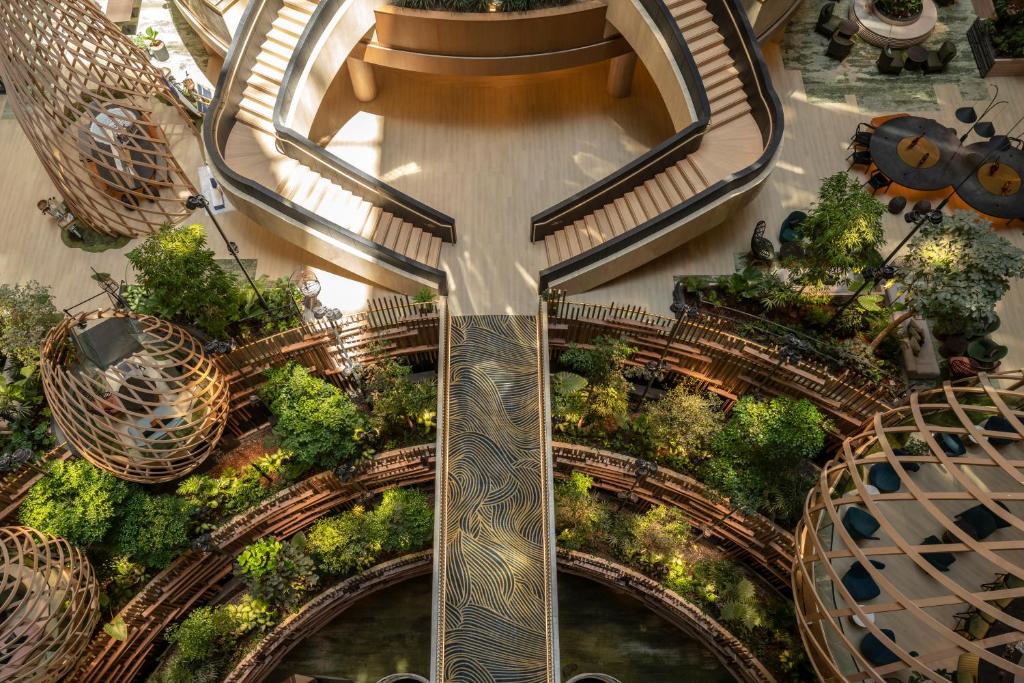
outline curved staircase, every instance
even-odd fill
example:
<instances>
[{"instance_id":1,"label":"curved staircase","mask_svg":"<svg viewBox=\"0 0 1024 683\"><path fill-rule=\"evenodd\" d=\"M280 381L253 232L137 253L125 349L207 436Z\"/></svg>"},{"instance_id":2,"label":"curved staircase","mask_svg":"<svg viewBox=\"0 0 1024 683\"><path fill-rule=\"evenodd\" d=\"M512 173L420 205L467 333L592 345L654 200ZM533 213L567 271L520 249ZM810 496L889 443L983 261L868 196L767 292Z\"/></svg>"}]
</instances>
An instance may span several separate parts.
<instances>
[{"instance_id":1,"label":"curved staircase","mask_svg":"<svg viewBox=\"0 0 1024 683\"><path fill-rule=\"evenodd\" d=\"M318 5L318 0L253 0L248 8L221 77L215 109L204 130L213 167L223 175L222 184L242 211L292 242L337 264L341 269L389 289L412 292L425 286L443 291L445 276L438 268L443 239L365 197L360 183L347 182L349 169L322 150L313 151L283 137L274 113L291 60L301 58L300 40Z\"/></svg>"},{"instance_id":2,"label":"curved staircase","mask_svg":"<svg viewBox=\"0 0 1024 683\"><path fill-rule=\"evenodd\" d=\"M699 149L680 160L664 167L662 171L596 210L575 220L570 224L544 237L548 265L553 266L586 252L653 219L699 194L718 181L754 163L764 152L762 130L752 115L745 85L725 39L704 0L670 0L667 6L677 24L697 67L711 107L711 117Z\"/></svg>"}]
</instances>

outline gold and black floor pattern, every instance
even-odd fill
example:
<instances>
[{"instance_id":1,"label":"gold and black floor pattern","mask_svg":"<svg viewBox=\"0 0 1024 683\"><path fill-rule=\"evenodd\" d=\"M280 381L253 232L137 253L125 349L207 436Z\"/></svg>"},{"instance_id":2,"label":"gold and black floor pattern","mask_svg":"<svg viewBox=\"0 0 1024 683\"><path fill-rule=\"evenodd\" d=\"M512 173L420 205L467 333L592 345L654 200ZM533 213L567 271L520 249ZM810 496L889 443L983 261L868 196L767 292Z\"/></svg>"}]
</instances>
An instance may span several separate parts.
<instances>
[{"instance_id":1,"label":"gold and black floor pattern","mask_svg":"<svg viewBox=\"0 0 1024 683\"><path fill-rule=\"evenodd\" d=\"M555 680L554 629L549 507L550 485L546 456L543 410L543 365L538 318L531 316L474 316L450 318L447 327L446 366L443 392L444 427L438 474L438 563L435 602L435 680L439 683L547 683Z\"/></svg>"}]
</instances>

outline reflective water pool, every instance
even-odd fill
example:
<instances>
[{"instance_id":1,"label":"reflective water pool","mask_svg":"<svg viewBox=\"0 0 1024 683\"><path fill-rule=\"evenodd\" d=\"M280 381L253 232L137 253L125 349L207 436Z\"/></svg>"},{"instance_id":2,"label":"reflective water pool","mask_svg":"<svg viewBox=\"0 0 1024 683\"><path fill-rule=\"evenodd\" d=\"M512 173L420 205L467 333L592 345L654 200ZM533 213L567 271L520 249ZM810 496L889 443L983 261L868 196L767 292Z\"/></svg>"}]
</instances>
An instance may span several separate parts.
<instances>
[{"instance_id":1,"label":"reflective water pool","mask_svg":"<svg viewBox=\"0 0 1024 683\"><path fill-rule=\"evenodd\" d=\"M585 579L563 574L558 578L561 664L564 670L602 672L616 677L623 683L654 683L684 681L688 683L730 683L735 680L707 650L630 596ZM426 575L366 598L295 648L268 680L280 683L293 673L350 678L356 683L372 683L393 672L411 672L429 676L431 578Z\"/></svg>"}]
</instances>

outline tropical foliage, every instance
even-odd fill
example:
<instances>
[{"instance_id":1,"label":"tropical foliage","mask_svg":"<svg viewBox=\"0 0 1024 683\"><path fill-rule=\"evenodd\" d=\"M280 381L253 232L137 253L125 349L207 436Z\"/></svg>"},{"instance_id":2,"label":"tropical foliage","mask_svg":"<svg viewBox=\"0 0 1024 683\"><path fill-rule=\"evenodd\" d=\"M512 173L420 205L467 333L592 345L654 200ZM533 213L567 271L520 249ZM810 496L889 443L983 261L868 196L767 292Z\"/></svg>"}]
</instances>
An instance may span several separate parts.
<instances>
[{"instance_id":1,"label":"tropical foliage","mask_svg":"<svg viewBox=\"0 0 1024 683\"><path fill-rule=\"evenodd\" d=\"M282 448L292 454L292 461L300 470L317 469L328 469L355 459L359 454L353 439L354 432L363 426L364 418L354 403L338 388L313 375L296 363L289 363L266 373L267 380L258 393L274 416L273 430Z\"/></svg>"},{"instance_id":2,"label":"tropical foliage","mask_svg":"<svg viewBox=\"0 0 1024 683\"><path fill-rule=\"evenodd\" d=\"M296 534L291 541L280 541L271 537L266 537L244 548L237 558L235 572L247 586L252 597L290 612L301 604L303 598L320 583L312 558L307 554L304 534Z\"/></svg>"},{"instance_id":3,"label":"tropical foliage","mask_svg":"<svg viewBox=\"0 0 1024 683\"><path fill-rule=\"evenodd\" d=\"M160 569L166 566L187 546L195 508L188 500L174 495L149 495L140 490L134 490L117 513L116 547L121 554L150 569Z\"/></svg>"},{"instance_id":4,"label":"tropical foliage","mask_svg":"<svg viewBox=\"0 0 1024 683\"><path fill-rule=\"evenodd\" d=\"M409 365L390 358L385 358L367 367L364 380L370 406L369 425L386 450L411 443L421 443L432 438L436 427L437 385L433 378L415 382L410 379L413 370Z\"/></svg>"},{"instance_id":5,"label":"tropical foliage","mask_svg":"<svg viewBox=\"0 0 1024 683\"><path fill-rule=\"evenodd\" d=\"M909 305L919 314L934 321L939 332L978 334L991 322L996 303L1005 295L1014 279L1024 276L1024 252L993 231L988 222L968 212L958 212L937 226L926 222L910 242L900 268L900 277L906 289Z\"/></svg>"}]
</instances>

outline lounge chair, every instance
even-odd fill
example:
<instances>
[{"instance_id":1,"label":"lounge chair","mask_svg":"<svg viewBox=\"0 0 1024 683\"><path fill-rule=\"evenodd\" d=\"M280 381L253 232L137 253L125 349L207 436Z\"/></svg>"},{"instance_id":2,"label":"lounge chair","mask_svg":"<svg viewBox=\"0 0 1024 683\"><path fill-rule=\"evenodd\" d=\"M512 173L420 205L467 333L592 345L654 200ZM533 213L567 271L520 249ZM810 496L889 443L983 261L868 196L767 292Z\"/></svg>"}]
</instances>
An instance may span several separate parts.
<instances>
[{"instance_id":1,"label":"lounge chair","mask_svg":"<svg viewBox=\"0 0 1024 683\"><path fill-rule=\"evenodd\" d=\"M956 560L955 554L947 551L941 552L922 553L922 557L936 568L943 572L949 571L950 567ZM931 535L922 540L922 545L939 545L943 543L936 535Z\"/></svg>"},{"instance_id":2,"label":"lounge chair","mask_svg":"<svg viewBox=\"0 0 1024 683\"><path fill-rule=\"evenodd\" d=\"M895 51L890 47L885 47L880 51L878 59L876 61L876 66L879 73L890 75L899 75L903 70L905 62L905 55L900 51Z\"/></svg>"},{"instance_id":3,"label":"lounge chair","mask_svg":"<svg viewBox=\"0 0 1024 683\"><path fill-rule=\"evenodd\" d=\"M992 365L1002 360L1008 354L1008 347L996 343L989 336L969 343L967 352L969 357L987 366Z\"/></svg>"},{"instance_id":4,"label":"lounge chair","mask_svg":"<svg viewBox=\"0 0 1024 683\"><path fill-rule=\"evenodd\" d=\"M966 452L966 447L959 435L943 432L935 435L935 439L942 449L945 454L951 457L956 457L963 456Z\"/></svg>"},{"instance_id":5,"label":"lounge chair","mask_svg":"<svg viewBox=\"0 0 1024 683\"><path fill-rule=\"evenodd\" d=\"M880 191L886 191L893 182L886 175L880 172L875 172L864 185L871 187L871 194L873 195Z\"/></svg>"},{"instance_id":6,"label":"lounge chair","mask_svg":"<svg viewBox=\"0 0 1024 683\"><path fill-rule=\"evenodd\" d=\"M1007 419L1001 416L992 416L985 421L982 426L986 431L1003 432L1016 435L1017 431ZM997 447L1006 446L1015 441L1015 439L1011 439L999 437L989 437L988 440L991 445Z\"/></svg>"},{"instance_id":7,"label":"lounge chair","mask_svg":"<svg viewBox=\"0 0 1024 683\"><path fill-rule=\"evenodd\" d=\"M827 2L820 10L815 26L815 31L821 35L831 38L842 22L842 18L834 16L836 2Z\"/></svg>"},{"instance_id":8,"label":"lounge chair","mask_svg":"<svg viewBox=\"0 0 1024 683\"><path fill-rule=\"evenodd\" d=\"M868 473L868 479L870 484L874 486L882 493L890 493L898 491L902 485L902 480L890 463L878 463L871 466ZM905 463L903 466L906 471L911 472L915 472L919 470L920 466L916 463Z\"/></svg>"},{"instance_id":9,"label":"lounge chair","mask_svg":"<svg viewBox=\"0 0 1024 683\"><path fill-rule=\"evenodd\" d=\"M923 67L924 73L940 73L945 71L949 63L957 55L957 49L955 44L951 41L946 40L942 43L937 51L928 50L927 55L927 60Z\"/></svg>"},{"instance_id":10,"label":"lounge chair","mask_svg":"<svg viewBox=\"0 0 1024 683\"><path fill-rule=\"evenodd\" d=\"M979 683L979 667L980 659L977 654L964 652L959 655L957 665L956 676L955 680L959 683Z\"/></svg>"},{"instance_id":11,"label":"lounge chair","mask_svg":"<svg viewBox=\"0 0 1024 683\"><path fill-rule=\"evenodd\" d=\"M900 657L891 651L887 645L883 643L873 633L868 633L861 642L860 647L860 652L868 661L873 666L883 666L901 661ZM895 633L890 629L881 629L881 632L892 642L896 641ZM911 651L910 654L915 657L917 653Z\"/></svg>"},{"instance_id":12,"label":"lounge chair","mask_svg":"<svg viewBox=\"0 0 1024 683\"><path fill-rule=\"evenodd\" d=\"M762 220L756 224L754 232L751 239L751 253L756 260L767 262L773 261L775 257L775 251L774 246L771 241L764 236L767 226L766 222Z\"/></svg>"},{"instance_id":13,"label":"lounge chair","mask_svg":"<svg viewBox=\"0 0 1024 683\"><path fill-rule=\"evenodd\" d=\"M849 168L856 166L862 166L867 167L871 165L873 161L870 151L866 150L854 150L847 158L850 163Z\"/></svg>"},{"instance_id":14,"label":"lounge chair","mask_svg":"<svg viewBox=\"0 0 1024 683\"><path fill-rule=\"evenodd\" d=\"M807 214L801 211L792 211L786 218L781 225L779 237L780 243L798 242L801 238L800 227L807 217Z\"/></svg>"},{"instance_id":15,"label":"lounge chair","mask_svg":"<svg viewBox=\"0 0 1024 683\"><path fill-rule=\"evenodd\" d=\"M881 594L880 588L864 567L859 561L855 561L841 579L843 584L853 598L859 603L874 599ZM878 569L884 569L886 564L871 559L871 564Z\"/></svg>"},{"instance_id":16,"label":"lounge chair","mask_svg":"<svg viewBox=\"0 0 1024 683\"><path fill-rule=\"evenodd\" d=\"M878 540L878 537L873 535L881 525L870 513L857 507L849 507L845 513L842 520L843 526L855 540Z\"/></svg>"}]
</instances>

